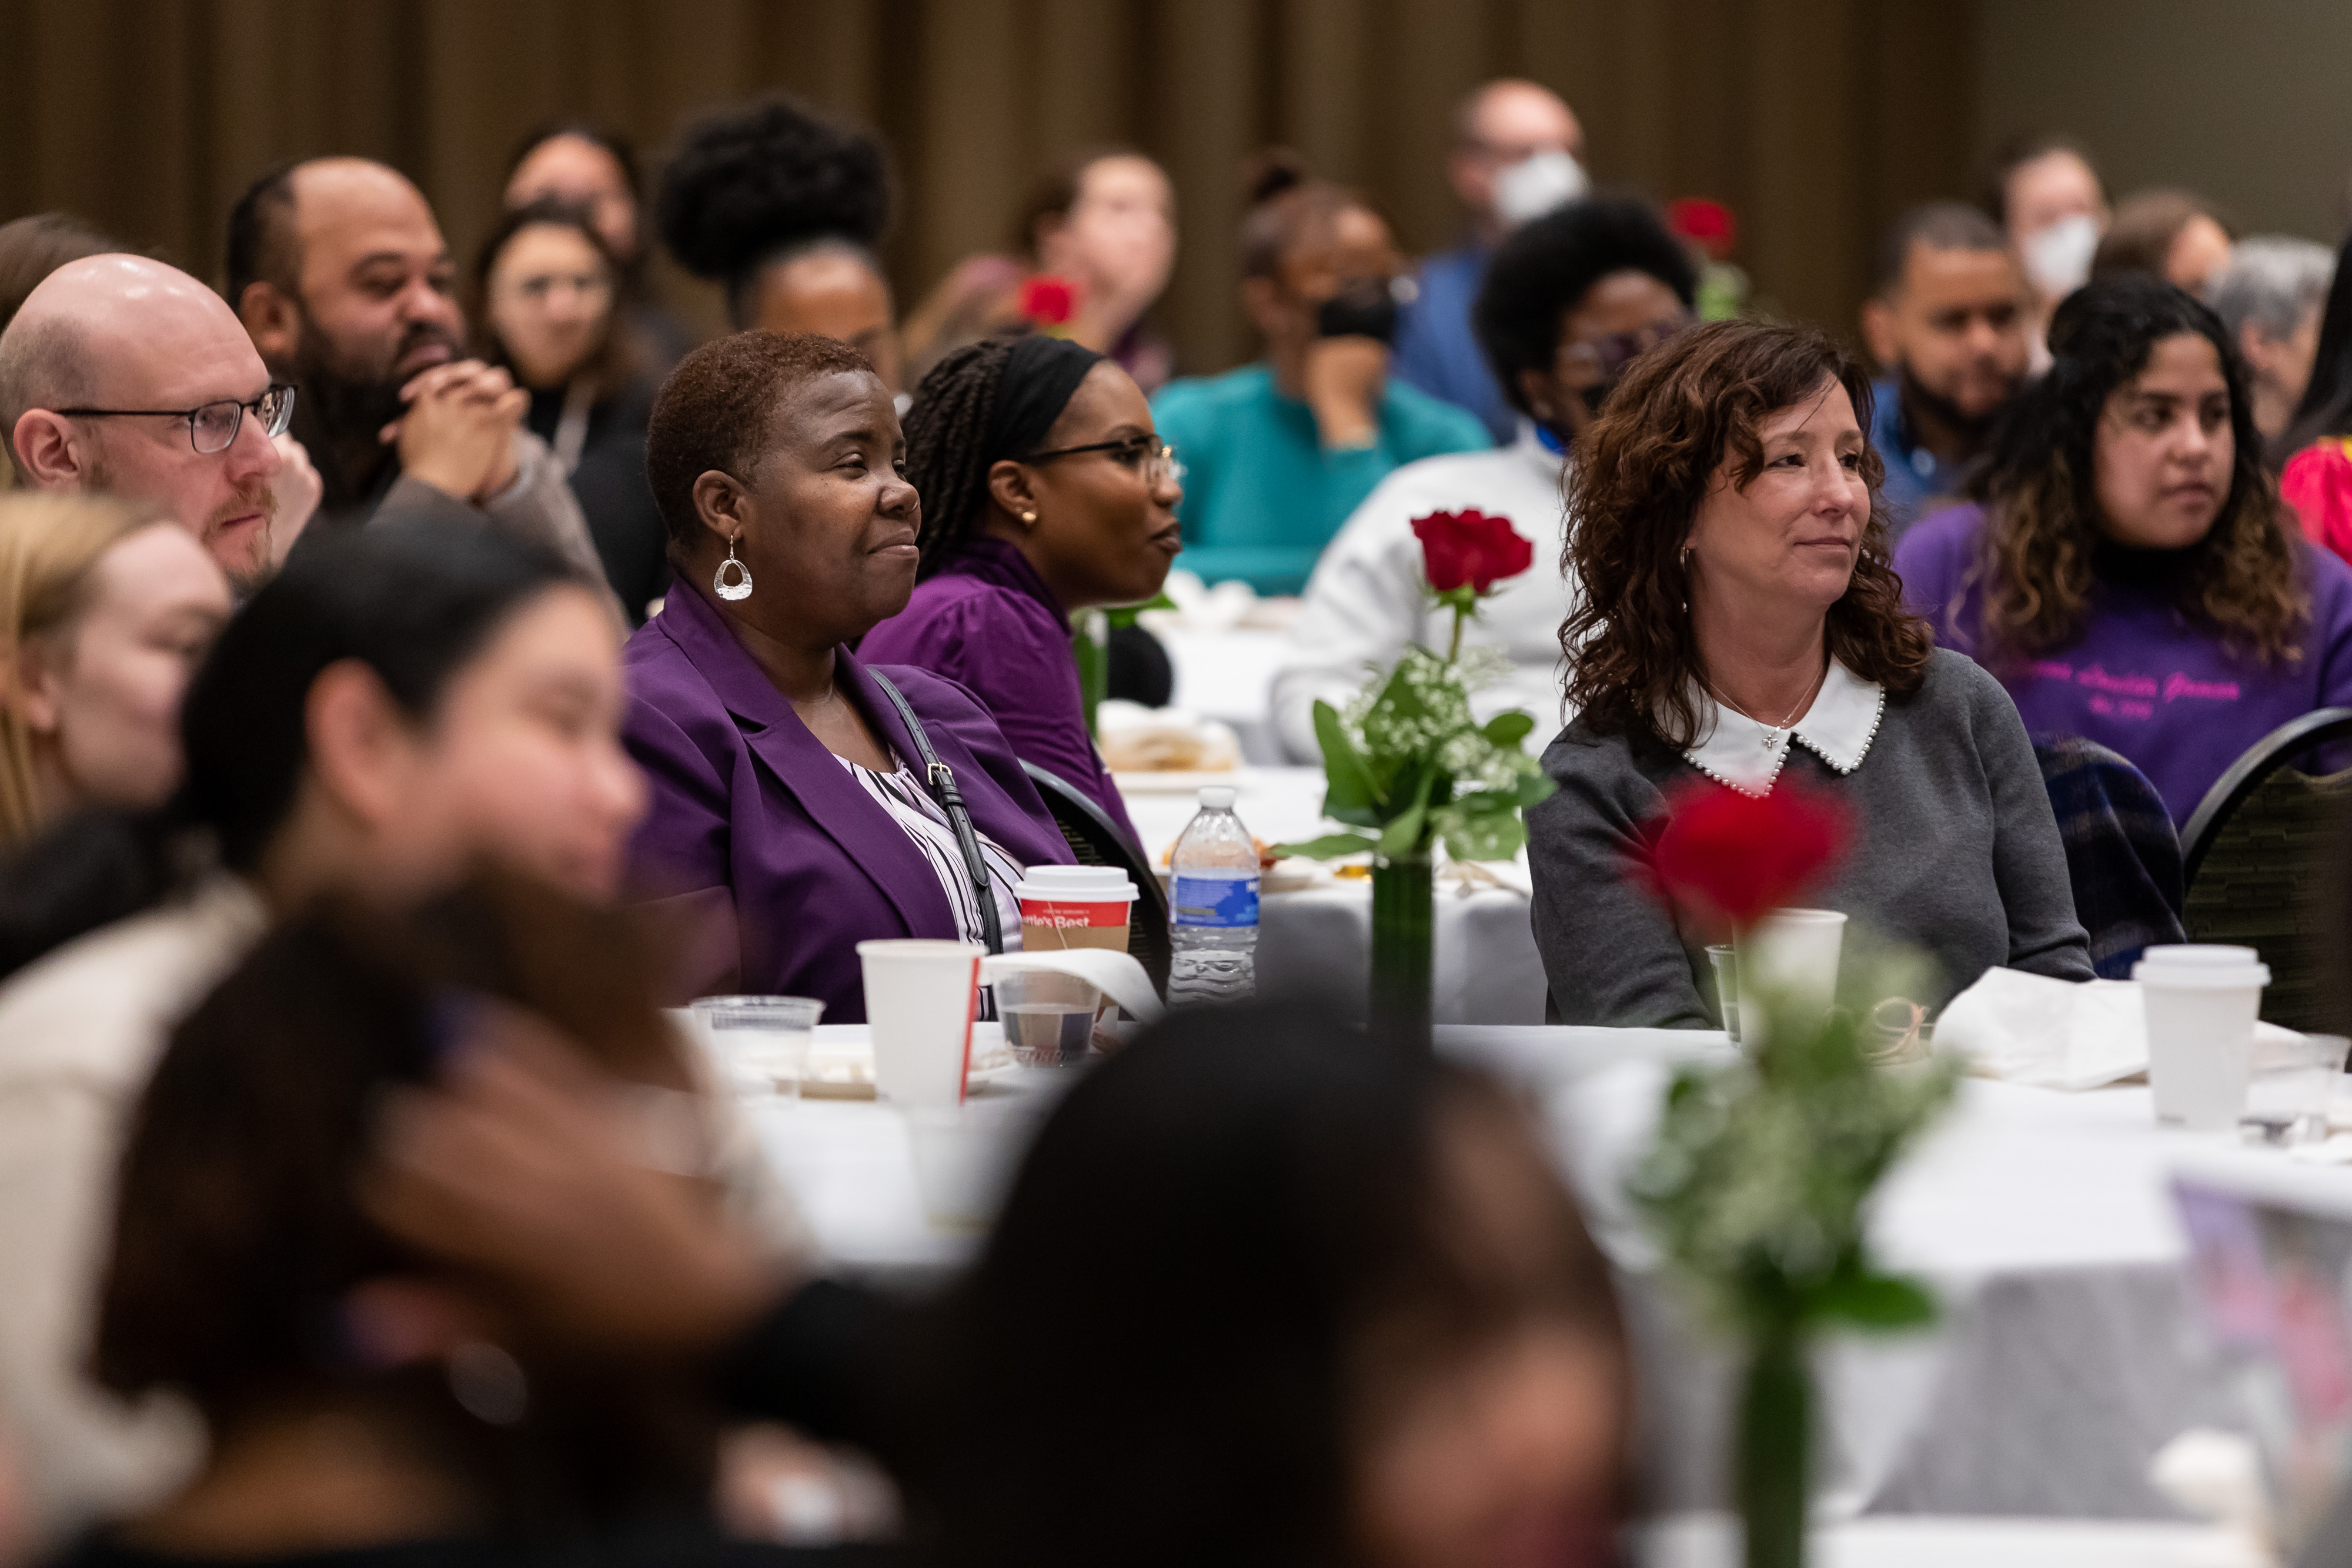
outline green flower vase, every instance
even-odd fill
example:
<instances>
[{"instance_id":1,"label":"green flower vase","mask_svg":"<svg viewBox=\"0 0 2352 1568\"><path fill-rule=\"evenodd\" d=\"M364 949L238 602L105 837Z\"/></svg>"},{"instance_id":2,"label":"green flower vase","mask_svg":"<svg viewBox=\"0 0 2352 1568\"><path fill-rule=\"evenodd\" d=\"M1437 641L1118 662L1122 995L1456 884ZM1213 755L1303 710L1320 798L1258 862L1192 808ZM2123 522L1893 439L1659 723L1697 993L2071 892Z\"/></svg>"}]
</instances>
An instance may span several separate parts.
<instances>
[{"instance_id":1,"label":"green flower vase","mask_svg":"<svg viewBox=\"0 0 2352 1568\"><path fill-rule=\"evenodd\" d=\"M1749 1343L1750 1357L1740 1398L1736 1463L1737 1502L1744 1525L1746 1568L1801 1568L1805 1562L1813 1395L1806 1337L1792 1326L1780 1325L1762 1329Z\"/></svg>"},{"instance_id":2,"label":"green flower vase","mask_svg":"<svg viewBox=\"0 0 2352 1568\"><path fill-rule=\"evenodd\" d=\"M1372 910L1369 1021L1374 1034L1426 1050L1431 1041L1433 947L1433 873L1431 859L1425 854L1375 858L1372 874Z\"/></svg>"}]
</instances>

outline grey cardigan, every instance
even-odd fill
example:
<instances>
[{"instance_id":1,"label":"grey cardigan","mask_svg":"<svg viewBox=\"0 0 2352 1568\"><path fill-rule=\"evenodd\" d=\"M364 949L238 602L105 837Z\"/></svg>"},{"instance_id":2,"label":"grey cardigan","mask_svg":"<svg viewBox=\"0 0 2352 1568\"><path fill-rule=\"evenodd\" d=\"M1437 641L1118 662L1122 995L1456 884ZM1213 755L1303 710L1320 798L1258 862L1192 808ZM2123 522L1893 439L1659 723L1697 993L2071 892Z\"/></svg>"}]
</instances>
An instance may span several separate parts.
<instances>
[{"instance_id":1,"label":"grey cardigan","mask_svg":"<svg viewBox=\"0 0 2352 1568\"><path fill-rule=\"evenodd\" d=\"M1810 903L1847 912L1863 927L1927 952L1941 969L1940 984L1915 1000L1938 1007L1990 967L2004 966L2075 981L2093 978L2085 933L2075 918L2064 852L2031 743L2012 701L1996 679L1963 655L1937 649L1922 688L1906 698L1888 695L1877 729L1856 768L1842 775L1802 746L1791 746L1782 774L1847 800L1856 836L1834 881ZM1559 791L1528 812L1534 932L1559 1021L1575 1024L1714 1028L1711 969L1701 934L1685 930L1629 875L1641 830L1664 810L1664 793L1706 779L1684 757L1651 741L1596 734L1579 718L1558 737L1541 760Z\"/></svg>"}]
</instances>

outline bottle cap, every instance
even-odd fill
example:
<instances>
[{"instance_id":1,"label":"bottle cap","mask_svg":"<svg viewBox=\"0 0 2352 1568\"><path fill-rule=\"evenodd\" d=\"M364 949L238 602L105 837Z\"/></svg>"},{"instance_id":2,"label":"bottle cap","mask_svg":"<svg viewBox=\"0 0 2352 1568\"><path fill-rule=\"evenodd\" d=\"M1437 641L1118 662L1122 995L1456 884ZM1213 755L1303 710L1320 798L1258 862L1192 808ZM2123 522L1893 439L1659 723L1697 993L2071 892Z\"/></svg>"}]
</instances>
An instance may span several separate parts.
<instances>
[{"instance_id":1,"label":"bottle cap","mask_svg":"<svg viewBox=\"0 0 2352 1568\"><path fill-rule=\"evenodd\" d=\"M1213 785L1202 787L1199 791L1199 804L1202 809L1223 810L1234 808L1237 794L1235 788L1231 786Z\"/></svg>"}]
</instances>

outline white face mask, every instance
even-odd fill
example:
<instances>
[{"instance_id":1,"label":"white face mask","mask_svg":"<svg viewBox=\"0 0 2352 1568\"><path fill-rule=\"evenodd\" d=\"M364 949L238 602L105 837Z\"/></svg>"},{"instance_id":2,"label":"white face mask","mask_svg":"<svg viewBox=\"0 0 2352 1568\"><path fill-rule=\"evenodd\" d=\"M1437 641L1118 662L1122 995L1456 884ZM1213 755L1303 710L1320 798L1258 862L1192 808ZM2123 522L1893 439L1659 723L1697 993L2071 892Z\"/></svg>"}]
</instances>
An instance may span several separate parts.
<instances>
[{"instance_id":1,"label":"white face mask","mask_svg":"<svg viewBox=\"0 0 2352 1568\"><path fill-rule=\"evenodd\" d=\"M1496 214L1506 227L1516 227L1589 193L1591 183L1580 162L1563 151L1546 151L1534 153L1498 172L1493 187Z\"/></svg>"},{"instance_id":2,"label":"white face mask","mask_svg":"<svg viewBox=\"0 0 2352 1568\"><path fill-rule=\"evenodd\" d=\"M2061 298L2086 282L2100 236L2096 223L2090 215L2079 214L2063 217L2026 237L2022 246L2022 261L2029 277L2037 290L2049 299Z\"/></svg>"}]
</instances>

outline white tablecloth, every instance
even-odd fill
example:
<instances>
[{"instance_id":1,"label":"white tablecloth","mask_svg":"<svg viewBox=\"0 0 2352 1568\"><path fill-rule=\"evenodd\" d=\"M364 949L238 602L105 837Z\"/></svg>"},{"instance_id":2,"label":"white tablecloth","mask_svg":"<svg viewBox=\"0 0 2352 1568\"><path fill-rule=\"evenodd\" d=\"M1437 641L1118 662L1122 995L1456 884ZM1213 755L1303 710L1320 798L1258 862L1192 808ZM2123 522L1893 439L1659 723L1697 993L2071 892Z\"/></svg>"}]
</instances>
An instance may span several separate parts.
<instances>
[{"instance_id":1,"label":"white tablecloth","mask_svg":"<svg viewBox=\"0 0 2352 1568\"><path fill-rule=\"evenodd\" d=\"M1457 885L1441 884L1435 896L1433 1009L1436 1021L1448 1024L1540 1024L1547 988L1530 928L1528 899L1517 893L1489 887L1464 894ZM1262 900L1257 975L1260 994L1267 998L1335 997L1360 1019L1369 983L1370 896L1369 880L1326 882L1306 891L1269 894ZM1327 831L1320 815L1326 779L1320 768L1248 768L1229 776L1240 793L1235 809L1251 832L1269 842L1310 839ZM1123 797L1149 854L1157 864L1197 810L1197 784L1206 775L1187 775L1184 789L1156 789L1149 778L1121 778Z\"/></svg>"},{"instance_id":2,"label":"white tablecloth","mask_svg":"<svg viewBox=\"0 0 2352 1568\"><path fill-rule=\"evenodd\" d=\"M1891 1177L1874 1215L1873 1234L1887 1263L1927 1277L1946 1303L1943 1322L1924 1333L1833 1342L1820 1363L1825 1447L1821 1469L1829 1504L1842 1512L2160 1519L2170 1512L2144 1479L2150 1457L2189 1425L2238 1425L2238 1413L2206 1352L2183 1277L2184 1239L2169 1202L2168 1169L2183 1154L2257 1163L2284 1157L2156 1128L2144 1088L2075 1094L1969 1081L1947 1123ZM1442 1029L1440 1049L1522 1084L1542 1106L1557 1149L1599 1237L1617 1260L1640 1367L1645 1500L1660 1511L1719 1509L1730 1368L1727 1357L1688 1322L1616 1198L1624 1162L1645 1145L1668 1058L1727 1052L1721 1037L1691 1032L1524 1028ZM975 1237L937 1230L923 1219L899 1117L872 1103L751 1101L767 1147L831 1263L851 1270L932 1275L973 1255ZM1066 1074L1017 1074L1013 1092L1067 1083Z\"/></svg>"},{"instance_id":3,"label":"white tablecloth","mask_svg":"<svg viewBox=\"0 0 2352 1568\"><path fill-rule=\"evenodd\" d=\"M2247 1562L2242 1542L2215 1528L2183 1523L1947 1518L1870 1518L1844 1521L1815 1531L1811 1545L1814 1568L2239 1568ZM1678 1516L1637 1531L1633 1557L1640 1568L1736 1568L1741 1559L1738 1524L1729 1515Z\"/></svg>"}]
</instances>

